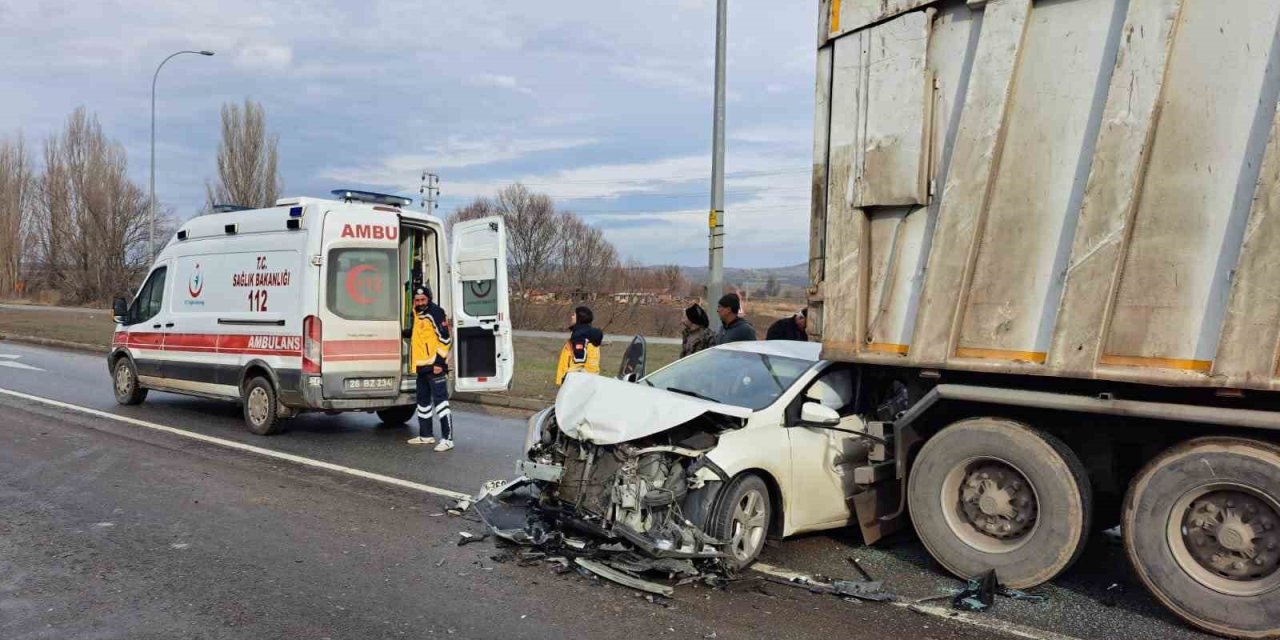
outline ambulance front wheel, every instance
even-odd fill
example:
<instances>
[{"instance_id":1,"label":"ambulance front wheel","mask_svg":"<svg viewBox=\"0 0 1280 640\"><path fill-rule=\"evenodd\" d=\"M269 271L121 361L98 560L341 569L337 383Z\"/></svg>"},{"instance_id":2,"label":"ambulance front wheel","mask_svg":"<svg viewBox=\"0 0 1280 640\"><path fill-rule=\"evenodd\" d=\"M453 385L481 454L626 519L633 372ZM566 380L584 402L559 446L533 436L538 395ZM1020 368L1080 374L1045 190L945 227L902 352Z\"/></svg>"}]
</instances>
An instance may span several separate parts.
<instances>
[{"instance_id":1,"label":"ambulance front wheel","mask_svg":"<svg viewBox=\"0 0 1280 640\"><path fill-rule=\"evenodd\" d=\"M244 386L243 397L244 417L250 431L255 434L264 436L277 434L282 430L283 425L278 414L278 404L277 395L269 380L263 377L255 377Z\"/></svg>"},{"instance_id":2,"label":"ambulance front wheel","mask_svg":"<svg viewBox=\"0 0 1280 640\"><path fill-rule=\"evenodd\" d=\"M113 368L113 384L115 396L118 403L124 405L136 405L141 403L147 398L148 390L140 386L134 365L129 357L119 357Z\"/></svg>"}]
</instances>

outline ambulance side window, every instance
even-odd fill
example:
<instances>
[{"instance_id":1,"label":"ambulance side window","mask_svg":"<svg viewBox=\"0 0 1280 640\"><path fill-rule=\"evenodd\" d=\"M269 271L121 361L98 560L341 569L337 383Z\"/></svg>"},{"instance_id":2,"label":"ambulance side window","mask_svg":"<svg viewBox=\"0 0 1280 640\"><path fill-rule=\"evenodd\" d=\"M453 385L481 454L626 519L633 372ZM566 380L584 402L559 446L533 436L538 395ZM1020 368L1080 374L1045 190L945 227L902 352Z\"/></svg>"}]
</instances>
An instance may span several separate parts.
<instances>
[{"instance_id":1,"label":"ambulance side window","mask_svg":"<svg viewBox=\"0 0 1280 640\"><path fill-rule=\"evenodd\" d=\"M131 321L135 324L151 319L159 313L162 307L167 267L160 267L151 273L149 278L140 291L131 310Z\"/></svg>"}]
</instances>

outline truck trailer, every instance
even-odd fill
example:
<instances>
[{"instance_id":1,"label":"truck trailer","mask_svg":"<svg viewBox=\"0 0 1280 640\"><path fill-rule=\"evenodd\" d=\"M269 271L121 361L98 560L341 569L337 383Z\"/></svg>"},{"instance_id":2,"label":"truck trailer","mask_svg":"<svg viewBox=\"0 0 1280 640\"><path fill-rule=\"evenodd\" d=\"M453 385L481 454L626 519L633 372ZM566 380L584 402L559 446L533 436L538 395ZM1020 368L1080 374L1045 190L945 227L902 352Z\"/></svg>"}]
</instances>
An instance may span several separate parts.
<instances>
[{"instance_id":1,"label":"truck trailer","mask_svg":"<svg viewBox=\"0 0 1280 640\"><path fill-rule=\"evenodd\" d=\"M819 0L808 330L821 341L823 358L860 365L859 390L877 444L867 465L855 472L857 519L869 543L909 521L932 556L947 570L966 579L994 568L1001 583L1021 589L1047 582L1071 566L1093 534L1119 526L1134 573L1160 602L1196 628L1234 638L1280 638L1280 113L1280 0Z\"/></svg>"}]
</instances>

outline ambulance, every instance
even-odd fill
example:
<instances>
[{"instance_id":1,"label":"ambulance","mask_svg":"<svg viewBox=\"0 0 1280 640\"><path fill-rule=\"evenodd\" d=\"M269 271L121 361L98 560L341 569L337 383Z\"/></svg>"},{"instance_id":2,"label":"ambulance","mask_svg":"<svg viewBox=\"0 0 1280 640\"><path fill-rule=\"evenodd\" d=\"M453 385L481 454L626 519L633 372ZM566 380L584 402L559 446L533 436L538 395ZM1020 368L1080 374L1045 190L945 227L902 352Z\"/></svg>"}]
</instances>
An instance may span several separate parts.
<instances>
[{"instance_id":1,"label":"ambulance","mask_svg":"<svg viewBox=\"0 0 1280 640\"><path fill-rule=\"evenodd\" d=\"M185 222L161 253L132 301L116 299L113 311L117 325L108 359L116 400L135 406L152 390L240 402L249 431L263 436L281 432L285 420L304 412L375 412L385 424L402 425L414 415L416 382L405 332L412 324L411 292L420 285L429 287L450 318L454 341L452 366L456 391L497 391L509 388L514 365L507 279L505 229L500 216L459 222L450 229L451 246L441 219L410 209L410 199L364 191L337 190L334 199L287 198L264 210L223 207Z\"/></svg>"}]
</instances>

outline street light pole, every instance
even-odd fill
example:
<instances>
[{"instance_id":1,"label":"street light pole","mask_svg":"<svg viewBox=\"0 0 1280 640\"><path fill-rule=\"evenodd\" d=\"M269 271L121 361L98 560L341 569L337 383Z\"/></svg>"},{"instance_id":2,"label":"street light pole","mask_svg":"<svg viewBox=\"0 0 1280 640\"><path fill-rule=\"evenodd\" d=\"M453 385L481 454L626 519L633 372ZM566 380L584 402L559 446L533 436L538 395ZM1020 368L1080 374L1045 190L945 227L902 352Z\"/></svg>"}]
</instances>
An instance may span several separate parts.
<instances>
[{"instance_id":1,"label":"street light pole","mask_svg":"<svg viewBox=\"0 0 1280 640\"><path fill-rule=\"evenodd\" d=\"M153 75L153 80L151 92L151 129L150 152L150 206L148 243L149 257L154 260L155 252L156 208L157 203L155 195L155 100L156 81L161 68L173 57L184 54L195 54L205 56L213 56L214 52L205 50L197 51L183 50L171 54L158 65Z\"/></svg>"},{"instance_id":2,"label":"street light pole","mask_svg":"<svg viewBox=\"0 0 1280 640\"><path fill-rule=\"evenodd\" d=\"M724 288L723 264L724 242L724 180L725 122L727 0L717 0L717 27L715 65L715 79L713 131L712 179L711 202L709 220L709 262L707 292L708 315L713 329L719 329L721 324L718 314L714 310Z\"/></svg>"}]
</instances>

